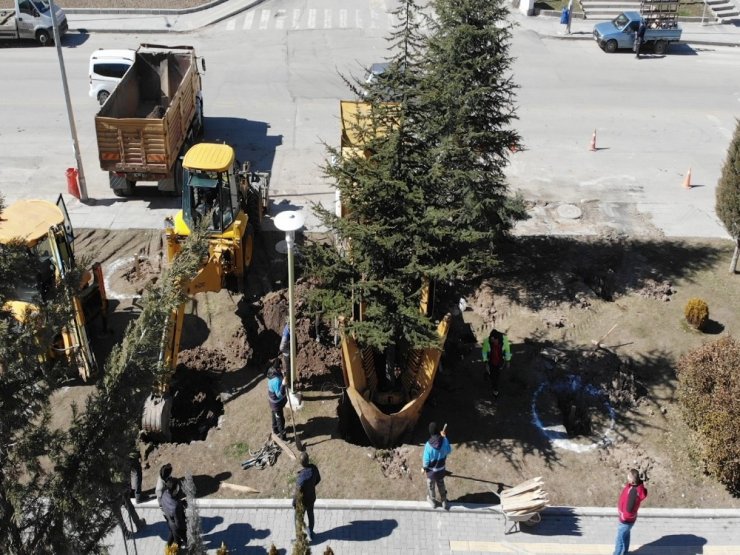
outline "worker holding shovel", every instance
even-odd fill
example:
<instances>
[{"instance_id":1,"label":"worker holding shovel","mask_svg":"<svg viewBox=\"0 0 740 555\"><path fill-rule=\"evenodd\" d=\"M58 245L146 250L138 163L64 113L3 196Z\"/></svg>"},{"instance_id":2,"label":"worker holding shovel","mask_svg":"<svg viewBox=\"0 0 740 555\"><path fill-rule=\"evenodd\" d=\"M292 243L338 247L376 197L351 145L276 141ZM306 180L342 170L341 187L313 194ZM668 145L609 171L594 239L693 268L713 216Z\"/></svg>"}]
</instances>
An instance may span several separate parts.
<instances>
[{"instance_id":1,"label":"worker holding shovel","mask_svg":"<svg viewBox=\"0 0 740 555\"><path fill-rule=\"evenodd\" d=\"M285 431L285 419L283 409L287 402L287 393L286 389L287 381L283 374L277 365L272 365L268 371L267 375L268 381L267 387L268 391L268 400L271 411L272 419L272 430L274 434L284 440L286 436Z\"/></svg>"},{"instance_id":2,"label":"worker holding shovel","mask_svg":"<svg viewBox=\"0 0 740 555\"><path fill-rule=\"evenodd\" d=\"M427 500L432 508L436 508L437 504L435 497L435 486L439 492L440 500L444 509L449 511L449 503L447 499L447 491L444 482L446 471L445 465L447 456L451 453L451 447L446 435L446 423L440 433L436 422L429 423L429 430L430 438L425 444L423 456L423 470L426 474L427 478Z\"/></svg>"}]
</instances>

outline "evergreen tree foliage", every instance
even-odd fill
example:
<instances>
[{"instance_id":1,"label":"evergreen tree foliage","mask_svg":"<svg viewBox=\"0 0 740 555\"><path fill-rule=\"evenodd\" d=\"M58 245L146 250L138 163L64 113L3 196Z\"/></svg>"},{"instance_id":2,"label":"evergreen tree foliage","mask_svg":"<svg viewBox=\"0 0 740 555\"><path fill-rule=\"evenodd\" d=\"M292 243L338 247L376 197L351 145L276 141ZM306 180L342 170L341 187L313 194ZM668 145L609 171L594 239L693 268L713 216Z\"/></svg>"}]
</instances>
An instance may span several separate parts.
<instances>
[{"instance_id":1,"label":"evergreen tree foliage","mask_svg":"<svg viewBox=\"0 0 740 555\"><path fill-rule=\"evenodd\" d=\"M305 516L305 508L303 504L303 500L302 493L299 491L297 495L295 510L295 528L296 536L293 544L292 555L310 555L311 553L308 538L306 533Z\"/></svg>"},{"instance_id":2,"label":"evergreen tree foliage","mask_svg":"<svg viewBox=\"0 0 740 555\"><path fill-rule=\"evenodd\" d=\"M716 191L716 212L730 236L735 240L736 245L729 272L734 272L737 266L738 256L740 249L740 120L738 120L731 144L728 149L727 156Z\"/></svg>"},{"instance_id":3,"label":"evergreen tree foliage","mask_svg":"<svg viewBox=\"0 0 740 555\"><path fill-rule=\"evenodd\" d=\"M123 495L128 495L130 462L129 456L136 443L143 404L154 383L167 372L158 362L164 328L170 312L186 299L181 285L197 273L207 246L202 229L192 235L171 267L155 285L148 288L143 299L141 316L130 325L122 342L115 347L105 367L105 376L85 402L84 412L73 406L73 421L67 430L50 430L49 396L69 371L57 360L54 365L47 364L45 355L55 333L71 318L69 296L80 279L79 273L69 273L67 281L33 302L38 308L21 327L7 312L0 310L0 467L0 529L4 538L3 551L12 554L41 553L99 553L105 551L103 542L114 526ZM0 245L0 284L30 283L35 277L34 258L23 245ZM0 308L10 296L14 287L0 286Z\"/></svg>"},{"instance_id":4,"label":"evergreen tree foliage","mask_svg":"<svg viewBox=\"0 0 740 555\"><path fill-rule=\"evenodd\" d=\"M331 162L325 166L325 173L338 190L342 200L343 218L318 206L314 208L323 224L333 232L333 243L313 244L307 250L307 270L318 282L309 299L326 315L337 316L362 312L362 319L355 318L346 325L360 343L382 350L392 345L415 348L437 345L435 325L419 309L425 283L468 284L494 265L496 244L524 214L522 201L509 196L503 174L509 147L519 145L518 135L509 128L514 119L514 90L508 44L511 29L505 25L506 10L500 2L437 2L439 24L430 23L415 0L404 0L394 14L399 22L389 38L389 68L373 82L350 88L362 94L364 103L342 139L354 148L327 148ZM425 33L424 26L432 26L431 35Z\"/></svg>"},{"instance_id":5,"label":"evergreen tree foliage","mask_svg":"<svg viewBox=\"0 0 740 555\"><path fill-rule=\"evenodd\" d=\"M191 472L187 471L181 483L186 496L187 503L186 514L187 526L188 554L193 555L201 555L206 553L206 549L202 537L203 533L200 516L196 502L196 487Z\"/></svg>"}]
</instances>

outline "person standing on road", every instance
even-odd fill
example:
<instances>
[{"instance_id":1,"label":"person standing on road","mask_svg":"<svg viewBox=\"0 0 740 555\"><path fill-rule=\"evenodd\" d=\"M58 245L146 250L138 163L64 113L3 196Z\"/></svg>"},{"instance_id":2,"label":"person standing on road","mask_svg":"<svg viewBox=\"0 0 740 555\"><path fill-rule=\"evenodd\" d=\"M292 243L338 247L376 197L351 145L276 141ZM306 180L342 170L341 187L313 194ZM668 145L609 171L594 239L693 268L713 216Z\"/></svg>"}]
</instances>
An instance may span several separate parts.
<instances>
[{"instance_id":1,"label":"person standing on road","mask_svg":"<svg viewBox=\"0 0 740 555\"><path fill-rule=\"evenodd\" d=\"M483 342L482 347L482 359L486 364L488 376L491 382L492 393L495 398L499 395L499 381L501 372L505 365L509 364L512 356L510 342L507 335L499 331L494 328Z\"/></svg>"},{"instance_id":2,"label":"person standing on road","mask_svg":"<svg viewBox=\"0 0 740 555\"><path fill-rule=\"evenodd\" d=\"M305 451L300 453L300 459L301 469L299 470L296 482L296 490L294 495L293 506L296 510L299 497L301 498L304 510L308 518L308 538L311 543L314 539L314 527L315 523L314 512L314 506L316 499L316 486L321 482L321 477L318 469L315 465L310 463L308 454ZM296 520L299 516L296 512Z\"/></svg>"},{"instance_id":3,"label":"person standing on road","mask_svg":"<svg viewBox=\"0 0 740 555\"><path fill-rule=\"evenodd\" d=\"M642 501L646 498L648 493L640 477L638 470L632 468L627 475L627 483L624 487L621 493L618 501L619 525L617 533L615 546L614 555L626 555L629 551L630 538L631 530L636 520L639 508Z\"/></svg>"},{"instance_id":4,"label":"person standing on road","mask_svg":"<svg viewBox=\"0 0 740 555\"><path fill-rule=\"evenodd\" d=\"M444 482L446 471L445 465L447 456L451 453L451 447L446 435L446 426L439 432L436 421L429 424L429 431L430 437L425 445L423 455L423 470L426 474L427 480L427 500L432 508L436 508L437 503L435 497L435 486L439 493L440 500L444 509L449 511L449 503L447 499L447 491Z\"/></svg>"},{"instance_id":5,"label":"person standing on road","mask_svg":"<svg viewBox=\"0 0 740 555\"><path fill-rule=\"evenodd\" d=\"M642 19L639 26L635 36L634 51L635 49L636 57L639 59L642 46L644 42L644 38L646 30L646 25L644 19Z\"/></svg>"},{"instance_id":6,"label":"person standing on road","mask_svg":"<svg viewBox=\"0 0 740 555\"><path fill-rule=\"evenodd\" d=\"M279 437L284 440L286 436L285 431L285 419L283 409L287 402L286 387L287 381L275 363L270 368L267 374L268 382L267 386L268 392L268 399L271 411L272 419L272 431Z\"/></svg>"}]
</instances>

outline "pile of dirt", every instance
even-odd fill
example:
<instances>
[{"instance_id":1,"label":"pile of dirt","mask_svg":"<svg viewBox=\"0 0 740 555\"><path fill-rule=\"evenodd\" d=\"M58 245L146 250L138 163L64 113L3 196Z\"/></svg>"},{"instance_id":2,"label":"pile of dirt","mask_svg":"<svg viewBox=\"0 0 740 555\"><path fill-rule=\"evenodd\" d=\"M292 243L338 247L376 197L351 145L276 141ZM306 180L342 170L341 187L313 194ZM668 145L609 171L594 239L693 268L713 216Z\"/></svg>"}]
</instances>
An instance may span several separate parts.
<instances>
[{"instance_id":1,"label":"pile of dirt","mask_svg":"<svg viewBox=\"0 0 740 555\"><path fill-rule=\"evenodd\" d=\"M672 283L666 280L662 281L657 281L653 279L648 279L642 288L637 291L638 294L643 297L657 299L667 302L671 300L671 296L676 294L677 292Z\"/></svg>"},{"instance_id":2,"label":"pile of dirt","mask_svg":"<svg viewBox=\"0 0 740 555\"><path fill-rule=\"evenodd\" d=\"M407 458L411 453L411 449L406 447L400 447L390 450L382 449L376 450L373 454L373 459L379 462L383 474L386 478L397 479L405 478L412 479L411 472L409 467Z\"/></svg>"}]
</instances>

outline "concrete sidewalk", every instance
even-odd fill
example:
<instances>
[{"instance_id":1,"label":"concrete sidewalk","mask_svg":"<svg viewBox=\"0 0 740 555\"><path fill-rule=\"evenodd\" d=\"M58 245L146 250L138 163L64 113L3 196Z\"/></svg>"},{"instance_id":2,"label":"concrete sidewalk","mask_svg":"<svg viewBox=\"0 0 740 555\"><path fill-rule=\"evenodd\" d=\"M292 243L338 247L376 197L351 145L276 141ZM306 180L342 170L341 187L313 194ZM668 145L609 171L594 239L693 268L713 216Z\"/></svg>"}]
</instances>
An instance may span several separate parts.
<instances>
[{"instance_id":1,"label":"concrete sidewalk","mask_svg":"<svg viewBox=\"0 0 740 555\"><path fill-rule=\"evenodd\" d=\"M263 4L262 9L270 10L274 7L271 2L264 0L228 0L210 5L196 11L184 10L113 10L71 9L66 11L70 30L87 33L187 33L221 22ZM592 40L593 25L599 21L573 18L570 35L565 34L565 26L559 23L559 18L547 16L524 16L513 10L511 19L522 28L532 30L545 37L569 40ZM703 25L697 22L680 22L683 30L682 42L690 44L722 46L740 46L740 26L729 24L711 24Z\"/></svg>"},{"instance_id":2,"label":"concrete sidewalk","mask_svg":"<svg viewBox=\"0 0 740 555\"><path fill-rule=\"evenodd\" d=\"M430 509L426 503L404 501L318 500L316 507L316 538L311 552L321 555L328 545L339 555L354 554L400 555L409 553L438 554L456 553L578 555L611 555L617 524L616 509L554 507L544 512L540 523L506 535L504 519L493 506L453 503L450 512ZM631 555L740 555L740 537L737 532L740 521L740 510L684 510L643 508L632 533ZM205 544L210 553L224 542L233 554L266 553L272 543L284 553L290 552L294 532L293 513L289 500L200 500L199 505ZM161 553L167 536L167 527L155 501L138 505L140 514L149 524L131 540L125 541L117 528L109 537L112 555L139 553Z\"/></svg>"}]
</instances>

